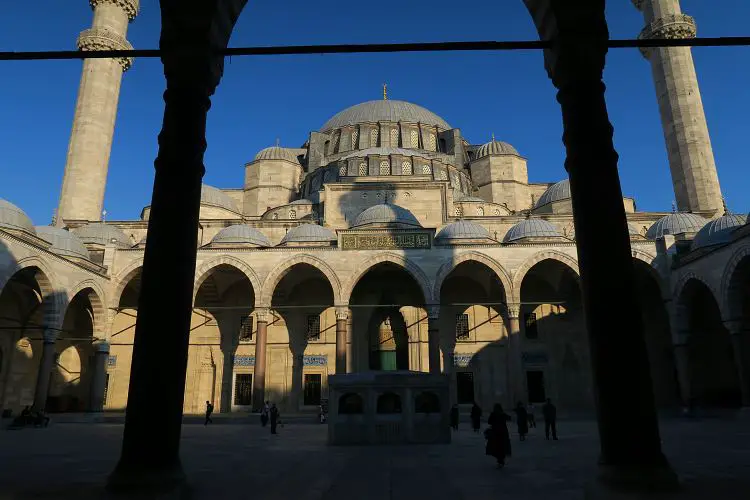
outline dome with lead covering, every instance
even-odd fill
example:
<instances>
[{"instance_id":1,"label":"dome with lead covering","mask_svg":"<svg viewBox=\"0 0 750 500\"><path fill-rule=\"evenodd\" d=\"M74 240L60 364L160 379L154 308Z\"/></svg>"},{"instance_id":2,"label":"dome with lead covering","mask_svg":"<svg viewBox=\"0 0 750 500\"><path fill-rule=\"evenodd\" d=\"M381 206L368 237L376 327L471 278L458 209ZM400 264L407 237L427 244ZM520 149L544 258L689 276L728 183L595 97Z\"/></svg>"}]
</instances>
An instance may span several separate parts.
<instances>
[{"instance_id":1,"label":"dome with lead covering","mask_svg":"<svg viewBox=\"0 0 750 500\"><path fill-rule=\"evenodd\" d=\"M474 222L466 220L460 220L445 226L437 235L435 239L436 243L452 243L470 240L481 240L487 242L494 242L490 236L489 231L484 227Z\"/></svg>"},{"instance_id":2,"label":"dome with lead covering","mask_svg":"<svg viewBox=\"0 0 750 500\"><path fill-rule=\"evenodd\" d=\"M132 246L130 239L121 229L116 226L103 223L91 223L72 230L76 236L85 244L98 244L104 246L111 243L121 247L128 247Z\"/></svg>"},{"instance_id":3,"label":"dome with lead covering","mask_svg":"<svg viewBox=\"0 0 750 500\"><path fill-rule=\"evenodd\" d=\"M73 233L64 229L51 226L36 226L36 234L41 238L51 244L50 251L63 256L90 260L90 254L81 240Z\"/></svg>"},{"instance_id":4,"label":"dome with lead covering","mask_svg":"<svg viewBox=\"0 0 750 500\"><path fill-rule=\"evenodd\" d=\"M696 233L707 224L707 220L700 216L689 212L676 212L662 218L655 222L648 230L646 236L650 240L654 240L665 235L676 235Z\"/></svg>"},{"instance_id":5,"label":"dome with lead covering","mask_svg":"<svg viewBox=\"0 0 750 500\"><path fill-rule=\"evenodd\" d=\"M203 184L201 190L201 204L211 205L226 209L240 214L239 208L233 199L219 189L205 184Z\"/></svg>"},{"instance_id":6,"label":"dome with lead covering","mask_svg":"<svg viewBox=\"0 0 750 500\"><path fill-rule=\"evenodd\" d=\"M493 137L493 140L480 146L477 151L476 158L477 159L493 155L513 155L520 156L517 150L513 146L508 143L500 141L496 141Z\"/></svg>"},{"instance_id":7,"label":"dome with lead covering","mask_svg":"<svg viewBox=\"0 0 750 500\"><path fill-rule=\"evenodd\" d=\"M704 248L716 245L725 244L731 241L731 235L733 231L747 222L748 218L744 215L728 214L714 220L709 221L706 225L697 232L692 243L692 249Z\"/></svg>"},{"instance_id":8,"label":"dome with lead covering","mask_svg":"<svg viewBox=\"0 0 750 500\"><path fill-rule=\"evenodd\" d=\"M397 205L389 204L380 204L368 208L361 212L356 218L353 227L358 227L373 224L377 224L398 225L412 227L422 227L414 215L408 210Z\"/></svg>"},{"instance_id":9,"label":"dome with lead covering","mask_svg":"<svg viewBox=\"0 0 750 500\"><path fill-rule=\"evenodd\" d=\"M332 117L321 127L320 131L324 132L345 126L363 123L376 123L381 121L419 123L427 125L432 125L447 130L451 129L450 125L442 118L425 108L409 102L396 100L374 100L355 105L345 109Z\"/></svg>"},{"instance_id":10,"label":"dome with lead covering","mask_svg":"<svg viewBox=\"0 0 750 500\"><path fill-rule=\"evenodd\" d=\"M212 244L249 244L261 247L270 247L271 243L265 235L257 229L245 224L236 224L223 229L216 234L211 241Z\"/></svg>"},{"instance_id":11,"label":"dome with lead covering","mask_svg":"<svg viewBox=\"0 0 750 500\"><path fill-rule=\"evenodd\" d=\"M0 198L0 228L5 229L23 231L32 234L36 234L36 232L32 221L20 208L4 199Z\"/></svg>"},{"instance_id":12,"label":"dome with lead covering","mask_svg":"<svg viewBox=\"0 0 750 500\"><path fill-rule=\"evenodd\" d=\"M535 205L535 209L553 202L569 199L571 198L570 186L568 178L551 186L540 196Z\"/></svg>"},{"instance_id":13,"label":"dome with lead covering","mask_svg":"<svg viewBox=\"0 0 750 500\"><path fill-rule=\"evenodd\" d=\"M511 243L522 239L531 238L552 238L561 237L556 227L551 223L545 220L536 218L530 218L522 221L511 227L503 238L503 243Z\"/></svg>"},{"instance_id":14,"label":"dome with lead covering","mask_svg":"<svg viewBox=\"0 0 750 500\"><path fill-rule=\"evenodd\" d=\"M289 243L321 243L330 244L332 241L337 240L337 235L330 230L319 225L313 224L303 224L290 229L283 238L280 243L282 245Z\"/></svg>"},{"instance_id":15,"label":"dome with lead covering","mask_svg":"<svg viewBox=\"0 0 750 500\"><path fill-rule=\"evenodd\" d=\"M277 146L273 146L264 149L257 153L253 161L266 160L283 160L295 163L299 163L296 152L290 149Z\"/></svg>"}]
</instances>

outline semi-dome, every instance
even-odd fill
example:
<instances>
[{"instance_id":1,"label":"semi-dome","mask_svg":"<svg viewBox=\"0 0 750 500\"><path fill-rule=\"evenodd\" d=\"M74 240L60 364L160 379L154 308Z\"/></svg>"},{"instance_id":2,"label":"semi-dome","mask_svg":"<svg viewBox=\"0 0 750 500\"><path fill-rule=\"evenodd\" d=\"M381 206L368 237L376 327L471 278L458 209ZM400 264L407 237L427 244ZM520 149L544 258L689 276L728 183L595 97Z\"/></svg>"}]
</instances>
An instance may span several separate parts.
<instances>
[{"instance_id":1,"label":"semi-dome","mask_svg":"<svg viewBox=\"0 0 750 500\"><path fill-rule=\"evenodd\" d=\"M67 257L80 258L90 260L90 255L84 244L76 235L69 231L61 228L50 226L36 226L36 231L37 235L51 244L50 251Z\"/></svg>"},{"instance_id":2,"label":"semi-dome","mask_svg":"<svg viewBox=\"0 0 750 500\"><path fill-rule=\"evenodd\" d=\"M27 232L35 235L35 231L33 223L29 217L17 206L4 199L0 198L0 228L12 230L18 230Z\"/></svg>"},{"instance_id":3,"label":"semi-dome","mask_svg":"<svg viewBox=\"0 0 750 500\"><path fill-rule=\"evenodd\" d=\"M446 130L451 129L450 125L442 118L427 109L412 103L396 100L374 100L355 105L345 109L332 117L319 130L323 132L349 125L370 122L378 122L383 121L420 123L428 125L433 125Z\"/></svg>"},{"instance_id":4,"label":"semi-dome","mask_svg":"<svg viewBox=\"0 0 750 500\"><path fill-rule=\"evenodd\" d=\"M437 243L445 243L463 240L491 240L490 234L486 228L474 222L465 220L460 220L445 226L437 235L435 239Z\"/></svg>"},{"instance_id":5,"label":"semi-dome","mask_svg":"<svg viewBox=\"0 0 750 500\"><path fill-rule=\"evenodd\" d=\"M212 238L211 243L220 244L251 244L263 247L270 247L271 245L267 237L257 229L245 224L238 224L227 227L221 230Z\"/></svg>"},{"instance_id":6,"label":"semi-dome","mask_svg":"<svg viewBox=\"0 0 750 500\"><path fill-rule=\"evenodd\" d=\"M497 141L493 138L490 142L484 144L477 149L476 160L487 156L496 155L513 155L520 156L517 150L511 145L505 142Z\"/></svg>"},{"instance_id":7,"label":"semi-dome","mask_svg":"<svg viewBox=\"0 0 750 500\"><path fill-rule=\"evenodd\" d=\"M296 152L293 150L277 146L273 146L261 150L254 158L254 161L263 160L283 160L295 163L299 163Z\"/></svg>"},{"instance_id":8,"label":"semi-dome","mask_svg":"<svg viewBox=\"0 0 750 500\"><path fill-rule=\"evenodd\" d=\"M561 237L556 227L551 223L545 220L536 218L530 218L521 221L510 228L503 239L503 243L509 243L528 238L546 238Z\"/></svg>"},{"instance_id":9,"label":"semi-dome","mask_svg":"<svg viewBox=\"0 0 750 500\"><path fill-rule=\"evenodd\" d=\"M662 218L655 222L648 230L646 236L650 240L654 240L665 235L677 235L689 233L697 233L701 228L705 226L708 221L699 215L687 212L676 212Z\"/></svg>"},{"instance_id":10,"label":"semi-dome","mask_svg":"<svg viewBox=\"0 0 750 500\"><path fill-rule=\"evenodd\" d=\"M90 223L73 230L75 234L84 244L94 244L105 245L112 243L118 246L125 247L132 246L130 239L121 229L113 225L109 225L104 223Z\"/></svg>"},{"instance_id":11,"label":"semi-dome","mask_svg":"<svg viewBox=\"0 0 750 500\"><path fill-rule=\"evenodd\" d=\"M707 223L696 234L692 243L692 249L702 248L727 243L731 240L731 233L737 228L745 224L748 220L747 216L732 214L728 214Z\"/></svg>"},{"instance_id":12,"label":"semi-dome","mask_svg":"<svg viewBox=\"0 0 750 500\"><path fill-rule=\"evenodd\" d=\"M323 243L330 244L330 242L337 239L337 237L331 230L315 224L302 224L289 230L280 242L281 245L288 243Z\"/></svg>"},{"instance_id":13,"label":"semi-dome","mask_svg":"<svg viewBox=\"0 0 750 500\"><path fill-rule=\"evenodd\" d=\"M409 226L414 227L421 227L421 225L414 215L408 210L397 205L389 204L380 204L368 208L361 212L356 218L353 227L357 227L372 224L392 224Z\"/></svg>"},{"instance_id":14,"label":"semi-dome","mask_svg":"<svg viewBox=\"0 0 750 500\"><path fill-rule=\"evenodd\" d=\"M568 178L551 186L540 196L535 205L535 209L553 202L569 199L571 198L570 186Z\"/></svg>"},{"instance_id":15,"label":"semi-dome","mask_svg":"<svg viewBox=\"0 0 750 500\"><path fill-rule=\"evenodd\" d=\"M219 207L238 213L240 212L239 208L236 203L231 197L224 193L220 189L204 184L203 183L201 190L201 204L213 205Z\"/></svg>"}]
</instances>

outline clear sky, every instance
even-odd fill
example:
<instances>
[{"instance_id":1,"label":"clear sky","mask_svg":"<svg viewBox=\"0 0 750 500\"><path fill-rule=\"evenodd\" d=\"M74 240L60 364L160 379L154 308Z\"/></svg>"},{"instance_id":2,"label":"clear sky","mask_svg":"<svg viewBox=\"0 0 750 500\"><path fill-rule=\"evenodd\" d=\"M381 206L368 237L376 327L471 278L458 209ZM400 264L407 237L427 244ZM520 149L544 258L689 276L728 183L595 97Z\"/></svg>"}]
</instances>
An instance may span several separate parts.
<instances>
[{"instance_id":1,"label":"clear sky","mask_svg":"<svg viewBox=\"0 0 750 500\"><path fill-rule=\"evenodd\" d=\"M382 97L381 83L388 82L390 97L420 104L446 119L473 143L487 142L492 135L514 145L527 159L531 182L552 182L565 177L560 114L553 87L544 73L541 52L500 52L248 57L229 59L209 115L206 183L223 188L241 188L245 164L262 148L274 144L278 137L283 146L298 147L333 114L353 104ZM332 2L249 0L230 42L233 46L434 41L535 39L536 32L521 0L431 0L381 0L377 2ZM0 62L0 173L0 195L23 208L37 224L48 224L57 205L82 64L78 61L43 61L35 62ZM636 198L640 210L669 211L674 198L650 68L636 48L611 51L605 77L624 194ZM105 202L109 220L135 219L150 200L158 133L161 125L164 81L159 60L141 59L124 75ZM723 192L732 211L750 211L746 146L750 138L750 47L693 49ZM77 34L91 25L92 14L86 0L37 0L33 2L5 2L0 20L0 50L49 50L74 48ZM746 36L750 4L745 0L682 0L683 10L697 19L700 36ZM141 14L130 26L128 38L136 48L157 48L160 22L157 0L141 0ZM607 10L612 38L634 38L643 26L643 19L630 0L611 0Z\"/></svg>"}]
</instances>

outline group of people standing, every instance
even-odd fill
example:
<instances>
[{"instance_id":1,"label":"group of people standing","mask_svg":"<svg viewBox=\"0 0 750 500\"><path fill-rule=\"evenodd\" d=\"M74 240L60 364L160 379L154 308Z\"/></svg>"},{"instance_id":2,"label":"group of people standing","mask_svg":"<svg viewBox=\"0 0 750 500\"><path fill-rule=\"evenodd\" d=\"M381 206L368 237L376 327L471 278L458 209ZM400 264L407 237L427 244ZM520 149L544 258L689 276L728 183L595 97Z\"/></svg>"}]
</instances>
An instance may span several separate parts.
<instances>
[{"instance_id":1,"label":"group of people standing","mask_svg":"<svg viewBox=\"0 0 750 500\"><path fill-rule=\"evenodd\" d=\"M269 401L265 401L260 413L261 426L265 427L270 423L271 434L277 434L277 430L278 426L281 422L280 413L275 403L270 403ZM206 426L213 421L211 417L214 409L214 405L210 401L206 401L205 420L204 425Z\"/></svg>"},{"instance_id":2,"label":"group of people standing","mask_svg":"<svg viewBox=\"0 0 750 500\"><path fill-rule=\"evenodd\" d=\"M506 424L512 420L511 416L504 412L502 406L498 402L494 407L487 420L488 427L484 432L484 436L487 442L485 451L487 455L495 457L500 468L504 467L506 457L511 457L511 450L510 435ZM525 441L530 427L535 428L536 424L533 406L526 407L519 401L514 410L520 440ZM542 408L545 426L545 433L546 439L558 440L556 425L557 412L549 397ZM475 401L471 410L470 417L473 431L478 434L481 426L482 410ZM458 429L459 410L457 405L453 405L450 414L450 423L454 431Z\"/></svg>"}]
</instances>

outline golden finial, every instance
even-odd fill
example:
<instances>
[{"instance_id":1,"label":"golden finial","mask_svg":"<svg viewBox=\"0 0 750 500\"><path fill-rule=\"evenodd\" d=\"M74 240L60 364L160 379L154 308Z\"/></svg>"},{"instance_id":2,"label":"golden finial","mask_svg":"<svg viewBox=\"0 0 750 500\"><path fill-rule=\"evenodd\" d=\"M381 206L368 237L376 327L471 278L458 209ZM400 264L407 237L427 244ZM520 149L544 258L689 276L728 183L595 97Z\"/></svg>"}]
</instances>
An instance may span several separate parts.
<instances>
[{"instance_id":1,"label":"golden finial","mask_svg":"<svg viewBox=\"0 0 750 500\"><path fill-rule=\"evenodd\" d=\"M383 100L388 100L387 93L387 85L385 82L383 85Z\"/></svg>"},{"instance_id":2,"label":"golden finial","mask_svg":"<svg viewBox=\"0 0 750 500\"><path fill-rule=\"evenodd\" d=\"M276 138L276 142L275 145L276 147L280 147L280 139L278 138Z\"/></svg>"}]
</instances>

